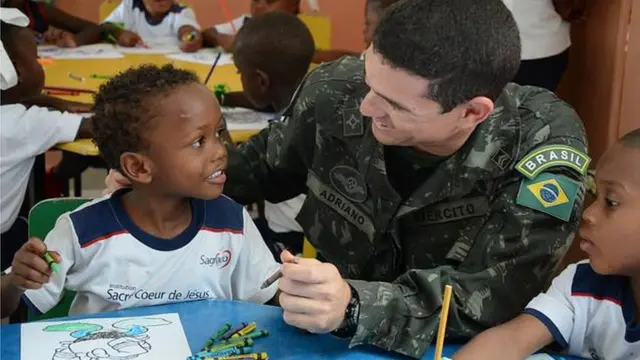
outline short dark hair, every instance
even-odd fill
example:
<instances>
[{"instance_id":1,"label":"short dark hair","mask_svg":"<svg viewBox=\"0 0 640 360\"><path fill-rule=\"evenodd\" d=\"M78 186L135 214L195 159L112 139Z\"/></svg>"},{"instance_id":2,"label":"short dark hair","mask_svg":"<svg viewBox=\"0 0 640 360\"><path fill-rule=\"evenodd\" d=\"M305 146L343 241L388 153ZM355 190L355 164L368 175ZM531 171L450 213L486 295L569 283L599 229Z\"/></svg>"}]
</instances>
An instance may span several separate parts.
<instances>
[{"instance_id":1,"label":"short dark hair","mask_svg":"<svg viewBox=\"0 0 640 360\"><path fill-rule=\"evenodd\" d=\"M124 71L100 86L99 90L94 99L92 122L93 122L94 140L100 151L102 157L110 168L120 169L120 156L125 152L136 152L148 148L144 135L150 128L150 120L156 116L154 112L158 99L163 97L173 90L181 86L199 82L198 78L193 72L176 68L170 64L160 67L153 65L144 65Z\"/></svg>"},{"instance_id":2,"label":"short dark hair","mask_svg":"<svg viewBox=\"0 0 640 360\"><path fill-rule=\"evenodd\" d=\"M497 99L506 84L514 78L519 66L521 53L519 30L511 13L501 0L403 0L387 10L374 34L373 43L375 51L382 55L391 65L422 77L430 81L426 96L439 103L445 113L459 105L477 96L485 96L493 100Z\"/></svg>"},{"instance_id":3,"label":"short dark hair","mask_svg":"<svg viewBox=\"0 0 640 360\"><path fill-rule=\"evenodd\" d=\"M244 64L263 71L280 84L289 85L297 85L307 73L315 51L315 47L312 35L304 23L293 14L282 12L270 12L250 19L238 32L234 45L234 57Z\"/></svg>"},{"instance_id":4,"label":"short dark hair","mask_svg":"<svg viewBox=\"0 0 640 360\"><path fill-rule=\"evenodd\" d=\"M640 149L640 128L631 131L626 134L620 138L619 142L626 146L634 148Z\"/></svg>"}]
</instances>

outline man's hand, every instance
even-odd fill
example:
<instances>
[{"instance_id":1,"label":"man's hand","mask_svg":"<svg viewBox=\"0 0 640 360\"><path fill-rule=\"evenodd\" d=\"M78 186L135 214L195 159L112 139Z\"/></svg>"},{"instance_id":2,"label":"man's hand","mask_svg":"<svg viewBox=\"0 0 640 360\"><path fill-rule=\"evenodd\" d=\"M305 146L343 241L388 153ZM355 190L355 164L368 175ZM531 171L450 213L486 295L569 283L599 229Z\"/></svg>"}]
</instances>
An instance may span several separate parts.
<instances>
[{"instance_id":1,"label":"man's hand","mask_svg":"<svg viewBox=\"0 0 640 360\"><path fill-rule=\"evenodd\" d=\"M348 283L344 280L335 266L329 263L322 263L315 259L299 259L298 263L293 263L294 256L286 250L281 255L281 267L282 277L279 281L279 287L281 291L279 302L284 311L283 318L287 324L316 333L328 333L340 327L344 320L345 311L351 298L351 291Z\"/></svg>"},{"instance_id":2,"label":"man's hand","mask_svg":"<svg viewBox=\"0 0 640 360\"><path fill-rule=\"evenodd\" d=\"M106 188L103 192L103 196L111 193L122 188L131 186L130 181L117 170L111 169L105 179Z\"/></svg>"},{"instance_id":3,"label":"man's hand","mask_svg":"<svg viewBox=\"0 0 640 360\"><path fill-rule=\"evenodd\" d=\"M145 45L141 37L137 33L130 31L126 30L122 30L118 37L118 42L120 46L126 47L145 46Z\"/></svg>"},{"instance_id":4,"label":"man's hand","mask_svg":"<svg viewBox=\"0 0 640 360\"><path fill-rule=\"evenodd\" d=\"M194 31L195 35L195 37L191 38L186 37L182 39L181 43L180 44L180 49L184 52L188 53L192 53L197 51L202 48L203 43L203 39L201 34L198 32Z\"/></svg>"},{"instance_id":5,"label":"man's hand","mask_svg":"<svg viewBox=\"0 0 640 360\"><path fill-rule=\"evenodd\" d=\"M60 47L67 48L72 48L77 47L77 42L74 34L64 31L66 32L62 32L62 33L56 41L56 45Z\"/></svg>"}]
</instances>

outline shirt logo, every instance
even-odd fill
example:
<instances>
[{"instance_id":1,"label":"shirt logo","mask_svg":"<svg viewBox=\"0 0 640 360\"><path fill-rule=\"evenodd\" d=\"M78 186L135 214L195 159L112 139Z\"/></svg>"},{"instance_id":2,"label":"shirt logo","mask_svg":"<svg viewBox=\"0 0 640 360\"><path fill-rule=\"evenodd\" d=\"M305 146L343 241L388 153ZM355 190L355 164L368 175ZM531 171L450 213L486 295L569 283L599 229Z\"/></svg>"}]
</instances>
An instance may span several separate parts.
<instances>
[{"instance_id":1,"label":"shirt logo","mask_svg":"<svg viewBox=\"0 0 640 360\"><path fill-rule=\"evenodd\" d=\"M343 135L346 137L359 136L364 133L364 128L363 119L356 102L356 106L353 108L348 108L343 110L342 118L343 124Z\"/></svg>"},{"instance_id":2,"label":"shirt logo","mask_svg":"<svg viewBox=\"0 0 640 360\"><path fill-rule=\"evenodd\" d=\"M533 179L539 174L546 169L557 166L561 166L573 168L581 174L585 174L591 159L585 154L571 147L562 145L549 145L537 149L526 156L516 165L516 169L528 178Z\"/></svg>"},{"instance_id":3,"label":"shirt logo","mask_svg":"<svg viewBox=\"0 0 640 360\"><path fill-rule=\"evenodd\" d=\"M229 265L232 258L231 250L224 250L219 252L213 257L208 257L204 255L200 255L200 265L212 267L215 266L219 269L222 269Z\"/></svg>"},{"instance_id":4,"label":"shirt logo","mask_svg":"<svg viewBox=\"0 0 640 360\"><path fill-rule=\"evenodd\" d=\"M529 190L544 207L549 207L561 205L566 203L569 201L567 197L560 184L554 179L550 179L548 180L542 181L526 186Z\"/></svg>"},{"instance_id":5,"label":"shirt logo","mask_svg":"<svg viewBox=\"0 0 640 360\"><path fill-rule=\"evenodd\" d=\"M345 197L352 201L361 203L365 201L367 197L367 191L364 177L357 171L351 167L339 165L331 169L330 174L330 180L333 186Z\"/></svg>"}]
</instances>

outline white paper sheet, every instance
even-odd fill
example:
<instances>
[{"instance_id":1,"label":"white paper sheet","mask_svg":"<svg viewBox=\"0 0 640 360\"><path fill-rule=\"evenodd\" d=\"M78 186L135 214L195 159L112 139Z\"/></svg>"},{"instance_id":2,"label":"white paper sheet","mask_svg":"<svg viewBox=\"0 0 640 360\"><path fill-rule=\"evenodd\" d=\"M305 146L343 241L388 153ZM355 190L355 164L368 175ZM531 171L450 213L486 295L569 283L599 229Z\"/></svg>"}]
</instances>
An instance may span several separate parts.
<instances>
[{"instance_id":1,"label":"white paper sheet","mask_svg":"<svg viewBox=\"0 0 640 360\"><path fill-rule=\"evenodd\" d=\"M173 60L189 62L203 64L211 66L215 60L220 50L207 48L194 53L178 53L166 55L166 57ZM218 62L217 66L228 65L233 63L232 55L228 53L223 53Z\"/></svg>"},{"instance_id":2,"label":"white paper sheet","mask_svg":"<svg viewBox=\"0 0 640 360\"><path fill-rule=\"evenodd\" d=\"M117 46L116 49L121 52L127 54L163 54L180 53L179 42L177 38L173 37L169 38L142 39L147 47L127 47Z\"/></svg>"},{"instance_id":3,"label":"white paper sheet","mask_svg":"<svg viewBox=\"0 0 640 360\"><path fill-rule=\"evenodd\" d=\"M191 355L187 340L177 313L170 313L140 317L118 318L102 318L55 322L37 322L22 324L21 329L21 360L71 360L119 359L142 360L175 359L184 359Z\"/></svg>"},{"instance_id":4,"label":"white paper sheet","mask_svg":"<svg viewBox=\"0 0 640 360\"><path fill-rule=\"evenodd\" d=\"M116 50L114 46L109 44L92 44L94 45L89 45L72 48L63 48L50 45L38 46L38 56L40 57L58 59L105 59L122 58L123 56L120 52Z\"/></svg>"},{"instance_id":5,"label":"white paper sheet","mask_svg":"<svg viewBox=\"0 0 640 360\"><path fill-rule=\"evenodd\" d=\"M228 131L237 130L261 130L268 126L268 120L279 118L277 114L258 112L250 109L242 108L235 108L223 107L222 112L226 122Z\"/></svg>"}]
</instances>

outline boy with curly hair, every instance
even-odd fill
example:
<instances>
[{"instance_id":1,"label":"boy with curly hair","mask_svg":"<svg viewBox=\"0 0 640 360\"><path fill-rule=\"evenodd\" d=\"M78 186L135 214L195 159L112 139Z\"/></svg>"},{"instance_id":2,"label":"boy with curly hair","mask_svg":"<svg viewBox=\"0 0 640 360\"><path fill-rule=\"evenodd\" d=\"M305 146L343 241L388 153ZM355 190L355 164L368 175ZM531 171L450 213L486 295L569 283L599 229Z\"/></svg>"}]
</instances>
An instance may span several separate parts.
<instances>
[{"instance_id":1,"label":"boy with curly hair","mask_svg":"<svg viewBox=\"0 0 640 360\"><path fill-rule=\"evenodd\" d=\"M57 304L64 289L75 290L76 295L70 310L71 314L100 312L119 309L207 298L242 300L263 303L275 297L277 283L261 291L261 283L279 268L247 212L239 205L222 195L228 154L218 136L224 127L220 108L212 93L199 82L195 74L168 65L161 67L146 65L128 70L103 85L95 99L94 111L95 140L106 163L126 176L133 185L61 216L44 242L33 238L18 251L8 275L2 277L2 317L14 312L21 298L34 309L44 313ZM43 258L46 252L52 256L59 270L53 273Z\"/></svg>"}]
</instances>

